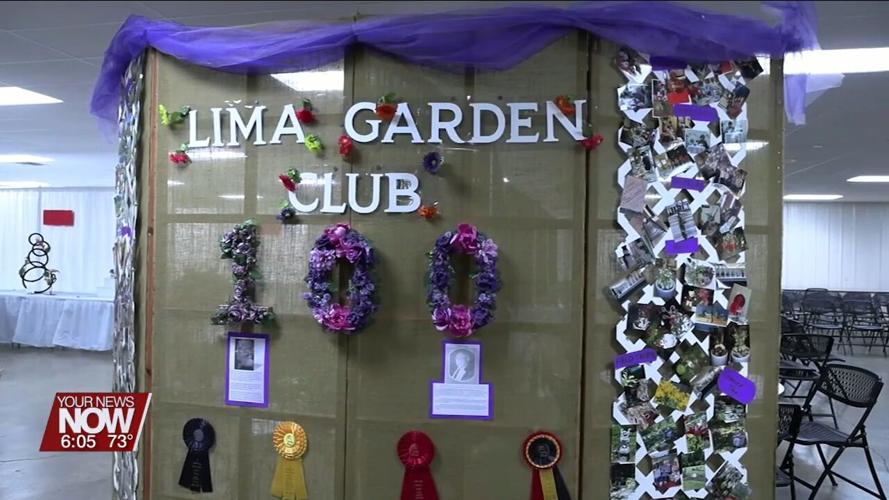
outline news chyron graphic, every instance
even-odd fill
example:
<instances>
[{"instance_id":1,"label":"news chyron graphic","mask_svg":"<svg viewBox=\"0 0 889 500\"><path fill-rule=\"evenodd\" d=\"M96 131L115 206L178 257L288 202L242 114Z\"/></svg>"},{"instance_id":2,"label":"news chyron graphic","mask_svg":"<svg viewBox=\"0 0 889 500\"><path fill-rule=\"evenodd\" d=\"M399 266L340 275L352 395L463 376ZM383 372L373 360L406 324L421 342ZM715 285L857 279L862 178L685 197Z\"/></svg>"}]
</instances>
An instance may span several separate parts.
<instances>
[{"instance_id":1,"label":"news chyron graphic","mask_svg":"<svg viewBox=\"0 0 889 500\"><path fill-rule=\"evenodd\" d=\"M111 452L116 451L133 451L141 435L151 397L151 393L56 393L40 448L41 452L79 451Z\"/></svg>"}]
</instances>

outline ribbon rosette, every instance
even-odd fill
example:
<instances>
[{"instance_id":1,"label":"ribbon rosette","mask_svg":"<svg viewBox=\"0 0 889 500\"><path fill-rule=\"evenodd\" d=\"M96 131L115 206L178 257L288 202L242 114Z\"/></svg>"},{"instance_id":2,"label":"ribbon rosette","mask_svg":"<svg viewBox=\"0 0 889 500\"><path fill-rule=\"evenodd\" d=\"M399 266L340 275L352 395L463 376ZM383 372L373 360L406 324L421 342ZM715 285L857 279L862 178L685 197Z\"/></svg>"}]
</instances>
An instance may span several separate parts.
<instances>
[{"instance_id":1,"label":"ribbon rosette","mask_svg":"<svg viewBox=\"0 0 889 500\"><path fill-rule=\"evenodd\" d=\"M302 459L307 450L307 435L301 426L297 423L288 421L277 424L273 433L273 444L279 455L278 463L276 467L270 492L272 496L286 500L308 500L307 489L304 474Z\"/></svg>"},{"instance_id":2,"label":"ribbon rosette","mask_svg":"<svg viewBox=\"0 0 889 500\"><path fill-rule=\"evenodd\" d=\"M193 418L186 422L183 428L183 439L188 449L187 455L180 474L179 485L189 489L194 492L213 492L212 486L209 457L209 449L215 445L215 431L210 423L200 418Z\"/></svg>"},{"instance_id":3,"label":"ribbon rosette","mask_svg":"<svg viewBox=\"0 0 889 500\"><path fill-rule=\"evenodd\" d=\"M429 466L434 457L435 450L433 442L425 433L418 431L409 431L400 438L397 445L397 452L400 460L405 466L405 471L401 496L401 500L438 500L437 490Z\"/></svg>"},{"instance_id":4,"label":"ribbon rosette","mask_svg":"<svg viewBox=\"0 0 889 500\"><path fill-rule=\"evenodd\" d=\"M561 457L562 446L555 435L547 432L539 432L530 435L525 441L523 448L523 456L532 469L531 500L570 500L570 496L564 481L556 465Z\"/></svg>"}]
</instances>

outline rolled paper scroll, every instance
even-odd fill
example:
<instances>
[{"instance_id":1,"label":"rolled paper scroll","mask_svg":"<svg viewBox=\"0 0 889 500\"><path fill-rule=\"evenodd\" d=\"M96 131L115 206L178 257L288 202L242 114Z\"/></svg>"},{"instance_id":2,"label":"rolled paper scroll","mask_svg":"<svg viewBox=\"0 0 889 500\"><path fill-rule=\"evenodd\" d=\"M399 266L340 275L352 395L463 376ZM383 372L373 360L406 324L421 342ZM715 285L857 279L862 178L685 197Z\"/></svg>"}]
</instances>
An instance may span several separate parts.
<instances>
[{"instance_id":1,"label":"rolled paper scroll","mask_svg":"<svg viewBox=\"0 0 889 500\"><path fill-rule=\"evenodd\" d=\"M531 500L570 500L570 496L563 479L556 465L561 457L562 447L557 437L551 433L543 432L537 432L529 436L525 441L523 448L524 458L532 468Z\"/></svg>"},{"instance_id":2,"label":"rolled paper scroll","mask_svg":"<svg viewBox=\"0 0 889 500\"><path fill-rule=\"evenodd\" d=\"M202 418L193 418L186 422L183 428L183 439L188 449L187 455L180 474L179 485L195 492L213 492L212 486L209 459L209 449L215 445L215 432L211 424Z\"/></svg>"},{"instance_id":3,"label":"rolled paper scroll","mask_svg":"<svg viewBox=\"0 0 889 500\"><path fill-rule=\"evenodd\" d=\"M294 422L281 422L276 427L273 434L273 444L279 455L278 463L274 475L271 488L271 495L284 500L308 500L307 490L303 468L302 458L307 449L307 435L301 426Z\"/></svg>"},{"instance_id":4,"label":"rolled paper scroll","mask_svg":"<svg viewBox=\"0 0 889 500\"><path fill-rule=\"evenodd\" d=\"M400 438L397 445L397 452L400 460L405 466L405 470L401 496L401 500L438 500L437 490L429 466L434 457L435 451L433 442L425 433L418 431L409 431Z\"/></svg>"}]
</instances>

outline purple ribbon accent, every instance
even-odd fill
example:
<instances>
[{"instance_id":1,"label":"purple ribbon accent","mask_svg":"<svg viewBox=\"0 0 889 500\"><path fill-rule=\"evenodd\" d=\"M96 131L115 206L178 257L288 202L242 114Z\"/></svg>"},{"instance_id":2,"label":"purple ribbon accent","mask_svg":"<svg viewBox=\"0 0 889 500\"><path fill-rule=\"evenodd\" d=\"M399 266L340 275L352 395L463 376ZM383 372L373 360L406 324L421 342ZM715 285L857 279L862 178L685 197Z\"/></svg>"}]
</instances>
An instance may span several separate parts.
<instances>
[{"instance_id":1,"label":"purple ribbon accent","mask_svg":"<svg viewBox=\"0 0 889 500\"><path fill-rule=\"evenodd\" d=\"M701 191L707 187L707 181L699 179L683 177L672 177L671 182L671 189L683 189L695 191Z\"/></svg>"},{"instance_id":2,"label":"purple ribbon accent","mask_svg":"<svg viewBox=\"0 0 889 500\"><path fill-rule=\"evenodd\" d=\"M657 353L654 349L646 348L641 350L627 353L617 356L614 361L615 369L625 368L624 367L653 362L657 359Z\"/></svg>"},{"instance_id":3,"label":"purple ribbon accent","mask_svg":"<svg viewBox=\"0 0 889 500\"><path fill-rule=\"evenodd\" d=\"M132 236L133 232L132 233L132 228L129 226L124 226L120 228L119 232L120 236Z\"/></svg>"},{"instance_id":4,"label":"purple ribbon accent","mask_svg":"<svg viewBox=\"0 0 889 500\"><path fill-rule=\"evenodd\" d=\"M653 70L660 70L683 69L688 65L686 61L674 58L667 57L651 56L650 62Z\"/></svg>"},{"instance_id":5,"label":"purple ribbon accent","mask_svg":"<svg viewBox=\"0 0 889 500\"><path fill-rule=\"evenodd\" d=\"M669 240L666 242L665 249L668 254L673 255L688 253L693 253L698 250L699 246L698 239L695 237L679 241Z\"/></svg>"},{"instance_id":6,"label":"purple ribbon accent","mask_svg":"<svg viewBox=\"0 0 889 500\"><path fill-rule=\"evenodd\" d=\"M678 117L688 117L693 120L710 122L719 120L717 110L710 106L702 106L690 104L677 104L673 106L674 115Z\"/></svg>"},{"instance_id":7,"label":"purple ribbon accent","mask_svg":"<svg viewBox=\"0 0 889 500\"><path fill-rule=\"evenodd\" d=\"M730 368L725 368L721 373L718 380L718 384L720 391L741 403L745 404L749 404L755 399L756 391L756 387L753 381L745 377L738 372Z\"/></svg>"},{"instance_id":8,"label":"purple ribbon accent","mask_svg":"<svg viewBox=\"0 0 889 500\"><path fill-rule=\"evenodd\" d=\"M768 6L783 15L783 22L774 26L753 17L728 15L688 8L672 2L581 2L565 8L546 5L519 5L500 8L362 19L352 23L314 24L301 21L286 21L246 27L192 27L169 21L131 15L123 24L107 50L92 97L91 112L107 127L115 128L122 80L130 61L150 47L185 62L241 75L311 70L342 59L348 47L363 45L412 63L450 71L462 71L469 67L481 70L504 70L519 64L575 29L651 54L685 61L708 62L743 59L759 53L782 59L785 53L817 47L817 23L814 2L768 2ZM805 86L786 87L791 92L805 91ZM787 99L788 104L805 100Z\"/></svg>"}]
</instances>

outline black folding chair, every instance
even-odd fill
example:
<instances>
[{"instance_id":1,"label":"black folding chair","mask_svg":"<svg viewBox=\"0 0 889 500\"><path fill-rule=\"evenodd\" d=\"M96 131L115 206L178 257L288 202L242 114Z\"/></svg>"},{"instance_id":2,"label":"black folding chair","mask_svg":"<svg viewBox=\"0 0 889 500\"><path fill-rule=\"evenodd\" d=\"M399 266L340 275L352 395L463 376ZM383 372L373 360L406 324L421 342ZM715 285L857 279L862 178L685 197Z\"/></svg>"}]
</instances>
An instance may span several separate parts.
<instances>
[{"instance_id":1,"label":"black folding chair","mask_svg":"<svg viewBox=\"0 0 889 500\"><path fill-rule=\"evenodd\" d=\"M818 293L820 294L810 294L803 300L804 322L806 332L812 334L825 335L829 335L835 338L841 347L845 329L843 312L841 306L841 301L833 297Z\"/></svg>"},{"instance_id":2,"label":"black folding chair","mask_svg":"<svg viewBox=\"0 0 889 500\"><path fill-rule=\"evenodd\" d=\"M827 477L835 487L838 478L878 498L886 498L870 452L865 423L877 401L883 385L879 376L867 370L849 365L827 364L814 390L810 394L803 407L803 412L809 414L809 420L802 422L797 436L791 442L798 445L809 446L815 445L825 469L813 485L795 476L795 481L811 489L810 500L814 500L822 484ZM861 416L853 428L847 432L813 421L811 414L812 399L816 393L821 393L837 403L862 410ZM832 469L845 451L850 448L859 448L863 450L877 491L871 490ZM837 451L828 462L821 446L836 447ZM793 454L786 454L782 464L782 470L789 473L784 464L793 461Z\"/></svg>"},{"instance_id":3,"label":"black folding chair","mask_svg":"<svg viewBox=\"0 0 889 500\"><path fill-rule=\"evenodd\" d=\"M791 316L783 315L781 317L781 334L792 334L805 333L805 329L804 324Z\"/></svg>"},{"instance_id":4,"label":"black folding chair","mask_svg":"<svg viewBox=\"0 0 889 500\"><path fill-rule=\"evenodd\" d=\"M834 338L828 335L784 334L781 338L780 346L779 377L785 385L792 388L791 394L783 397L787 399L797 399L808 400L815 389L815 383L819 381L824 372L824 368L833 361L832 350ZM828 399L830 413L818 414L813 416L829 416L833 419L834 427L838 427L832 400ZM812 384L807 391L800 395L796 395L804 384Z\"/></svg>"},{"instance_id":5,"label":"black folding chair","mask_svg":"<svg viewBox=\"0 0 889 500\"><path fill-rule=\"evenodd\" d=\"M776 487L790 487L791 499L795 500L795 479L793 455L794 440L798 434L802 417L801 407L793 404L779 404L778 419L777 444L780 445L782 441L787 441L788 445L784 459L777 469L776 474Z\"/></svg>"},{"instance_id":6,"label":"black folding chair","mask_svg":"<svg viewBox=\"0 0 889 500\"><path fill-rule=\"evenodd\" d=\"M884 328L881 315L877 311L875 304L869 295L864 299L850 298L848 294L843 300L842 305L844 320L844 331L851 350L853 345L860 345L868 348L868 353L879 342L883 348L883 354L886 355L886 344L884 338ZM862 343L854 344L852 339L859 339Z\"/></svg>"}]
</instances>

